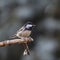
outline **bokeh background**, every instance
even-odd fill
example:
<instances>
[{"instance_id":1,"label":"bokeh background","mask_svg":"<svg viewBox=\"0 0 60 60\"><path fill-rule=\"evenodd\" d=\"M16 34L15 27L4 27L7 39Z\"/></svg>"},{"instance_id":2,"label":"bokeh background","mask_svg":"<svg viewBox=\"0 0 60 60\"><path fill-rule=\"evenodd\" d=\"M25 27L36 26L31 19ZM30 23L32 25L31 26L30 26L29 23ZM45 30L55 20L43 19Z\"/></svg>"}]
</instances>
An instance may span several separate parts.
<instances>
[{"instance_id":1,"label":"bokeh background","mask_svg":"<svg viewBox=\"0 0 60 60\"><path fill-rule=\"evenodd\" d=\"M22 45L18 44L13 45L5 47L0 47L0 60L60 60L60 0L0 0L0 41L3 41L8 39L12 39L11 36L15 34L18 29L27 22L30 21L36 25L36 26L32 32L31 36L34 40L34 42L30 43L29 46L31 53L31 55L29 56L23 56L23 53L24 49Z\"/></svg>"}]
</instances>

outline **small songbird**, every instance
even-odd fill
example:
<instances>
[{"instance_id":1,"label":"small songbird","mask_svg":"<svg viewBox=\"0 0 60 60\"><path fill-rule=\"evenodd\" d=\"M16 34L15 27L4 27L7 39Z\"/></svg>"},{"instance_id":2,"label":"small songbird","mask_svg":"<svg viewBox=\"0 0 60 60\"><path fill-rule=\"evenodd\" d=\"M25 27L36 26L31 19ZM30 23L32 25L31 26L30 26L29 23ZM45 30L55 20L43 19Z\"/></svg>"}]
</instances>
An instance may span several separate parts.
<instances>
[{"instance_id":1,"label":"small songbird","mask_svg":"<svg viewBox=\"0 0 60 60\"><path fill-rule=\"evenodd\" d=\"M23 39L21 38L30 37L32 30L32 29L35 25L31 23L33 22L27 22L23 27L22 25L22 29L21 27L17 32L13 37L13 38L17 37ZM30 55L29 49L27 44L28 43L24 44L25 48L24 55Z\"/></svg>"},{"instance_id":2,"label":"small songbird","mask_svg":"<svg viewBox=\"0 0 60 60\"><path fill-rule=\"evenodd\" d=\"M21 27L13 37L17 37L20 38L25 37L29 37L31 35L32 29L32 28L36 25L32 24L32 22L27 22L23 27L22 25L22 29Z\"/></svg>"}]
</instances>

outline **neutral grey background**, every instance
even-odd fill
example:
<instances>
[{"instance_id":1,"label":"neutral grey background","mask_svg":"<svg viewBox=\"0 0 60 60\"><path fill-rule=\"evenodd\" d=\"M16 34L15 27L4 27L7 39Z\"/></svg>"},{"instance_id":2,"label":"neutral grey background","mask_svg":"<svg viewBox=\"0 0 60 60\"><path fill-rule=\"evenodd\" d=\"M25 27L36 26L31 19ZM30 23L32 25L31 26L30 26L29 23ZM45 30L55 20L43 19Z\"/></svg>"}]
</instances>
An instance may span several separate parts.
<instances>
[{"instance_id":1,"label":"neutral grey background","mask_svg":"<svg viewBox=\"0 0 60 60\"><path fill-rule=\"evenodd\" d=\"M35 24L36 24L36 26L32 32L31 36L34 40L34 43L33 41L30 45L29 43L29 47L31 51L31 55L29 56L24 56L22 55L24 50L23 46L18 44L13 45L5 47L0 47L0 60L60 60L60 0L0 0L0 41L3 41L8 39L12 39L11 36L16 33L17 30L27 22L30 21Z\"/></svg>"}]
</instances>

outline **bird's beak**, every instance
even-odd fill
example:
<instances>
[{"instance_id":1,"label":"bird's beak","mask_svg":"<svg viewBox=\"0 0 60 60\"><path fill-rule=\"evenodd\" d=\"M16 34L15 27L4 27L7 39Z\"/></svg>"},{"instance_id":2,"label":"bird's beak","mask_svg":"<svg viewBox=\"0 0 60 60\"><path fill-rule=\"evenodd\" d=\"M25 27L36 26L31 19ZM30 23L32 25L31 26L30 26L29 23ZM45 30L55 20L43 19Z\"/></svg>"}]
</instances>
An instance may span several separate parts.
<instances>
[{"instance_id":1,"label":"bird's beak","mask_svg":"<svg viewBox=\"0 0 60 60\"><path fill-rule=\"evenodd\" d=\"M35 26L37 25L33 25L31 26Z\"/></svg>"}]
</instances>

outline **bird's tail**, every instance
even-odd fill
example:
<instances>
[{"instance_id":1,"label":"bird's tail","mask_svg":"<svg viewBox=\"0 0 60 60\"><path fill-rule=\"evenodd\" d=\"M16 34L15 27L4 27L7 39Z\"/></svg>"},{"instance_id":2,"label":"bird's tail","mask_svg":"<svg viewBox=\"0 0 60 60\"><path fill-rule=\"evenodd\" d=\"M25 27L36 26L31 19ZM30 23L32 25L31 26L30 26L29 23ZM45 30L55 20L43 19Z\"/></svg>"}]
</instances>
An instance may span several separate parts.
<instances>
[{"instance_id":1,"label":"bird's tail","mask_svg":"<svg viewBox=\"0 0 60 60\"><path fill-rule=\"evenodd\" d=\"M12 38L17 38L16 34L15 34L10 37Z\"/></svg>"}]
</instances>

